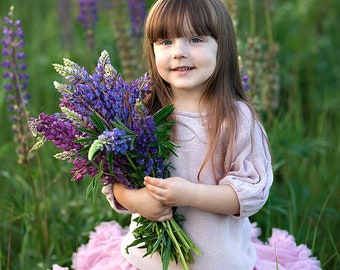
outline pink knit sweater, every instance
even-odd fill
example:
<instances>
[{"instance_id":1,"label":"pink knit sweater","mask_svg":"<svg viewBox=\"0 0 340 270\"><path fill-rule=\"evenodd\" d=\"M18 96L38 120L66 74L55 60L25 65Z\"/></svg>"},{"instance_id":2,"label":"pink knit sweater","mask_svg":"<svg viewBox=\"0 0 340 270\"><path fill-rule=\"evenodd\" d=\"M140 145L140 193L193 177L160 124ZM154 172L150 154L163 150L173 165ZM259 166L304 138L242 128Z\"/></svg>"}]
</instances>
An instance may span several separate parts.
<instances>
[{"instance_id":1,"label":"pink knit sweater","mask_svg":"<svg viewBox=\"0 0 340 270\"><path fill-rule=\"evenodd\" d=\"M216 181L210 165L205 166L200 177L200 182L209 185L229 185L236 191L240 205L240 216L232 216L212 213L189 207L178 207L177 212L185 216L185 220L182 224L183 228L201 251L202 255L194 257L195 262L192 266L192 270L218 270L253 269L256 261L256 253L250 239L250 223L248 217L256 213L266 202L273 179L270 152L262 126L256 120L253 125L253 118L248 106L238 101L239 113L237 135L235 141L235 148L233 152L231 170L225 175L225 158L218 148L213 159L221 166L216 166ZM179 176L193 182L197 182L197 175L207 150L207 138L204 126L204 121L198 113L180 112L175 112L177 127L177 134L180 146L176 151L178 156L172 156L171 160L176 170L172 171L172 176ZM121 250L128 261L139 269L146 270L158 270L163 268L158 254L142 258L146 251L135 247L129 249L129 255L125 251L125 247L134 241L132 232L137 224L131 222L129 231L122 242ZM112 186L108 185L103 188L103 192L114 209L120 213L129 213L124 209L120 208L113 197ZM168 270L182 269L180 265L171 263ZM137 216L133 213L132 220Z\"/></svg>"}]
</instances>

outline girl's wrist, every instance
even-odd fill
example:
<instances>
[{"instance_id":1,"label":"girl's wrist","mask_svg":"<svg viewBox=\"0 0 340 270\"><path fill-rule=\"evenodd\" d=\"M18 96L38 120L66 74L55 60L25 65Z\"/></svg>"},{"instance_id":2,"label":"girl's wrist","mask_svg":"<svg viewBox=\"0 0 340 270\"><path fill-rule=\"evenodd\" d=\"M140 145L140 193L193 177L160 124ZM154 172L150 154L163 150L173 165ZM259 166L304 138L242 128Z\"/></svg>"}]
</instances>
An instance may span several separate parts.
<instances>
[{"instance_id":1,"label":"girl's wrist","mask_svg":"<svg viewBox=\"0 0 340 270\"><path fill-rule=\"evenodd\" d=\"M130 191L121 184L117 183L113 185L113 192L116 202L120 204L122 207L126 209L132 213L134 213L132 205L132 201L131 203L129 199L129 194L126 194Z\"/></svg>"},{"instance_id":2,"label":"girl's wrist","mask_svg":"<svg viewBox=\"0 0 340 270\"><path fill-rule=\"evenodd\" d=\"M186 196L185 197L184 205L186 205L190 207L197 208L197 202L199 194L202 184L195 183L191 183L190 181L191 186L190 186Z\"/></svg>"}]
</instances>

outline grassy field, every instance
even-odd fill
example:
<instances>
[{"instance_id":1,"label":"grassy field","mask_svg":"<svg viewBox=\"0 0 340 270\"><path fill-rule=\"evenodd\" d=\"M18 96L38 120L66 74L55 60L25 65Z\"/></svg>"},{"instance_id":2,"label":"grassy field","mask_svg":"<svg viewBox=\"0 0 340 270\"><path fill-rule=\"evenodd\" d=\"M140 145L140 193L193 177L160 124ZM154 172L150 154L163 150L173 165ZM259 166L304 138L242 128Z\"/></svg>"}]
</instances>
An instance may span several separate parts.
<instances>
[{"instance_id":1,"label":"grassy field","mask_svg":"<svg viewBox=\"0 0 340 270\"><path fill-rule=\"evenodd\" d=\"M262 236L264 240L271 235L272 228L284 229L294 236L298 244L306 244L321 262L322 269L331 270L340 269L340 235L338 229L340 225L340 168L338 164L340 157L339 133L340 81L340 40L338 36L338 15L340 11L340 2L336 0L285 0L267 1L239 1L236 16L240 53L251 76L251 95L256 88L260 92L254 95L270 139L275 170L275 180L268 203L252 220L257 222L263 230ZM69 266L72 253L83 243L87 242L89 232L102 221L116 219L122 224L127 224L129 216L119 216L111 211L103 197L98 194L94 202L85 198L89 178L79 183L70 182L71 165L53 158L57 151L51 144L44 148L28 163L18 164L15 152L18 145L15 141L6 100L7 92L2 89L6 82L0 78L0 178L2 186L0 190L0 269L49 269L53 263ZM98 10L99 18L94 31L94 46L89 46L81 25L77 20L78 12L77 1L1 0L0 5L0 18L5 17L11 5L15 6L15 18L21 21L25 37L25 60L30 78L27 90L32 96L27 110L34 118L41 112L51 113L58 110L59 96L52 83L62 78L53 70L52 63L61 63L63 57L69 58L89 69L93 68L101 50L109 50L114 66L124 71L124 63L120 59L122 45L117 42L117 24L106 6ZM274 105L267 107L265 89L276 94ZM62 3L71 3L66 11Z\"/></svg>"}]
</instances>

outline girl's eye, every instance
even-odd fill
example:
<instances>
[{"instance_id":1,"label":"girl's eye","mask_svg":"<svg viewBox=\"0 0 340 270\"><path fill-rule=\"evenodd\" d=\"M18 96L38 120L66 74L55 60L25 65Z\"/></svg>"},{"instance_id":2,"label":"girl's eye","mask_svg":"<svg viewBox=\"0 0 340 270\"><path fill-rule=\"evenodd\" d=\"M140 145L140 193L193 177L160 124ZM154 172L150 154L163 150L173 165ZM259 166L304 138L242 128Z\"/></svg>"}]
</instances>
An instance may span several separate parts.
<instances>
[{"instance_id":1,"label":"girl's eye","mask_svg":"<svg viewBox=\"0 0 340 270\"><path fill-rule=\"evenodd\" d=\"M171 45L172 43L172 41L168 39L164 40L162 40L158 43L160 44L165 45Z\"/></svg>"},{"instance_id":2,"label":"girl's eye","mask_svg":"<svg viewBox=\"0 0 340 270\"><path fill-rule=\"evenodd\" d=\"M198 43L202 42L202 39L197 37L192 37L194 38L191 38L190 42L194 43Z\"/></svg>"}]
</instances>

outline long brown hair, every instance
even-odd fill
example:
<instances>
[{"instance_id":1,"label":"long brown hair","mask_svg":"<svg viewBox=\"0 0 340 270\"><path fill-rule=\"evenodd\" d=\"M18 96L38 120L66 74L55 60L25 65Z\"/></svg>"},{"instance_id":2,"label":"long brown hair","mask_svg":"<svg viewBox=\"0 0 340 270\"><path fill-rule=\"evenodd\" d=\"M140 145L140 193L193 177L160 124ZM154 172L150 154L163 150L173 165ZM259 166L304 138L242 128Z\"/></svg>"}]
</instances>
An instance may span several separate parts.
<instances>
[{"instance_id":1,"label":"long brown hair","mask_svg":"<svg viewBox=\"0 0 340 270\"><path fill-rule=\"evenodd\" d=\"M207 105L208 129L209 145L200 172L212 157L218 145L221 134L224 134L223 139L224 150L228 157L230 168L233 145L236 134L237 112L236 100L246 102L256 118L255 112L242 86L239 69L237 48L233 24L231 18L225 5L222 0L158 0L151 9L145 25L145 34L144 47L149 69L149 73L153 81L153 86L151 94L145 102L151 111L156 111L162 107L172 103L172 93L170 85L161 78L156 68L154 51L153 50L153 43L159 39L168 38L181 37L185 36L185 30L184 25L189 22L192 30L199 36L210 36L214 38L218 44L217 59L215 71L206 83L206 88L201 98L202 102Z\"/></svg>"}]
</instances>

